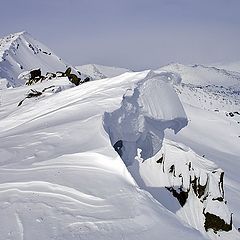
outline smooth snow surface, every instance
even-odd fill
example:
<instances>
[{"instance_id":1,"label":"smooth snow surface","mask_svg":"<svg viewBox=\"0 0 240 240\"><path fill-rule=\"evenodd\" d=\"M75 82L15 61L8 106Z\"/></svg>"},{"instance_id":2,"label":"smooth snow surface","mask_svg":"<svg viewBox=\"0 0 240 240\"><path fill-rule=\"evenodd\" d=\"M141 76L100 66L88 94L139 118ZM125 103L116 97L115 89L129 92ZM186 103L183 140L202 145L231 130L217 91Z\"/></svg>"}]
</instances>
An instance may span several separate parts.
<instances>
[{"instance_id":1,"label":"smooth snow surface","mask_svg":"<svg viewBox=\"0 0 240 240\"><path fill-rule=\"evenodd\" d=\"M65 77L37 84L33 86L1 90L0 135L0 200L1 228L0 233L1 239L22 239L26 240L39 239L65 239L158 239L160 235L166 239L203 239L202 235L182 222L179 218L160 204L147 192L139 189L122 160L112 146L108 135L103 128L104 112L112 113L121 108L123 100L127 96L131 100L131 93L138 90L143 97L139 99L139 105L143 107L140 113L154 121L171 121L177 124L169 125L177 131L186 124L185 115L182 108L175 112L180 103L173 91L161 78L157 79L146 78L148 71L138 73L127 73L115 78L89 82L74 88L70 88L69 82ZM33 87L39 91L49 86L54 86L59 91L46 91L41 97L26 99L21 106L17 107L18 102L23 99L25 93ZM161 99L162 92L161 87L168 91L174 98L162 96L165 105L169 105L165 114L159 103L154 110L147 92L151 93L153 98L158 93ZM185 118L179 122L178 117Z\"/></svg>"}]
</instances>

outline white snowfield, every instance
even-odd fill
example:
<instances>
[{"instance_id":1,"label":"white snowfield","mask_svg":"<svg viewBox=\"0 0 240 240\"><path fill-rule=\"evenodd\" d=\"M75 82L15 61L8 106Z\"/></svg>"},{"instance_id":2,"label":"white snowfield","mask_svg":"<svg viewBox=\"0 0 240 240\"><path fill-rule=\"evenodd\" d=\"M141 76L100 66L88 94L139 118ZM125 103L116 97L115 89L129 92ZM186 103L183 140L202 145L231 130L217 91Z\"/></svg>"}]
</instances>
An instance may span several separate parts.
<instances>
[{"instance_id":1,"label":"white snowfield","mask_svg":"<svg viewBox=\"0 0 240 240\"><path fill-rule=\"evenodd\" d=\"M1 239L88 239L158 239L160 235L164 238L179 239L203 239L202 235L182 222L179 218L160 204L148 193L139 188L130 174L122 160L112 146L108 135L103 127L104 113L117 111L121 106L129 92L139 91L142 96L139 106L134 105L136 112L142 108L140 115L156 122L167 121L169 126L177 130L186 125L186 117L182 107L177 110L180 103L170 86L159 78L153 79L147 77L148 71L138 73L127 73L115 78L89 82L77 87L55 93L47 92L37 99L26 99L19 108L17 104L31 87L22 87L1 91L0 134L0 154L1 158L0 179L0 216L1 226L0 235ZM156 110L146 93L150 92L152 96L162 94L160 87L170 92L170 96L162 95L162 102L169 107L167 112L158 112L161 106L156 104ZM68 87L69 83L65 77L33 85L38 91L51 85ZM135 119L135 128L139 128L139 119ZM131 115L132 107L124 112Z\"/></svg>"},{"instance_id":2,"label":"white snowfield","mask_svg":"<svg viewBox=\"0 0 240 240\"><path fill-rule=\"evenodd\" d=\"M211 66L214 66L218 68L229 70L229 71L240 72L240 61L235 61L237 62L228 62L216 63Z\"/></svg>"}]
</instances>

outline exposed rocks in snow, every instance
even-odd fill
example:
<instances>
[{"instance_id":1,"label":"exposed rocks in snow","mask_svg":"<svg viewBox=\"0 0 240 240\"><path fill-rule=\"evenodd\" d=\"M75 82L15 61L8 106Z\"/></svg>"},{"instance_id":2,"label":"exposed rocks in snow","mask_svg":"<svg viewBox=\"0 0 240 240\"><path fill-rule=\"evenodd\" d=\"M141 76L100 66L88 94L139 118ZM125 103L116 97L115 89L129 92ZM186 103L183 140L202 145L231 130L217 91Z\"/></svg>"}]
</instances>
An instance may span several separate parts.
<instances>
[{"instance_id":1,"label":"exposed rocks in snow","mask_svg":"<svg viewBox=\"0 0 240 240\"><path fill-rule=\"evenodd\" d=\"M161 95L163 90L171 81L171 74L169 79L164 73L158 74L150 72L146 78L133 89L129 89L124 96L120 108L111 113L105 113L104 120L104 126L110 137L113 147L121 157L139 185L150 192L153 191L156 198L157 192L155 186L160 186L172 194L172 198L177 200L181 207L178 211L181 218L193 227L199 230L204 234L205 231L211 229L216 232L228 230L230 225L232 228L231 215L224 199L223 179L224 173L211 162L205 158L199 156L187 147L173 143L168 143L163 146L164 129L169 128L179 131L175 124L176 118L169 121L169 116L164 109L164 106L169 100L165 94L164 102ZM154 92L156 89L158 92L156 102ZM184 128L184 120L180 126ZM153 188L146 187L150 184ZM138 160L134 159L138 155ZM157 88L161 85L161 88Z\"/></svg>"},{"instance_id":2,"label":"exposed rocks in snow","mask_svg":"<svg viewBox=\"0 0 240 240\"><path fill-rule=\"evenodd\" d=\"M28 92L25 98L19 102L18 106L21 106L24 100L28 98L38 97L42 95L42 92L40 92L34 89L30 89L30 90L29 94Z\"/></svg>"},{"instance_id":3,"label":"exposed rocks in snow","mask_svg":"<svg viewBox=\"0 0 240 240\"><path fill-rule=\"evenodd\" d=\"M41 70L40 68L36 69L32 69L31 71L26 71L22 73L18 76L18 78L26 81L25 85L32 85L40 81L42 82L44 80L50 80L59 77L68 77L68 78L70 82L77 86L83 83L90 81L90 78L83 75L81 76L84 78L83 80L80 78L75 74L71 73L72 69L69 66L65 72L58 71L55 73L51 72L47 72L45 77L41 75Z\"/></svg>"},{"instance_id":4,"label":"exposed rocks in snow","mask_svg":"<svg viewBox=\"0 0 240 240\"><path fill-rule=\"evenodd\" d=\"M216 235L218 231L228 231L232 230L232 216L231 214L231 219L229 224L227 223L222 219L218 216L215 215L208 212L207 213L203 213L205 217L205 219L204 226L206 231L209 231L207 230L212 229Z\"/></svg>"},{"instance_id":5,"label":"exposed rocks in snow","mask_svg":"<svg viewBox=\"0 0 240 240\"><path fill-rule=\"evenodd\" d=\"M232 228L231 214L224 198L224 187L223 182L224 172L207 159L199 156L190 149L183 145L168 140L164 140L162 150L151 158L143 162L140 160L136 160L128 168L140 186L150 192L161 203L165 205L167 200L167 207L174 212L176 211L177 215L190 225L203 233L211 229L215 232L219 233L219 231L230 231ZM179 205L179 209L171 209L176 204L173 199L176 199ZM162 188L164 188L171 194L171 198L167 194L163 192Z\"/></svg>"},{"instance_id":6,"label":"exposed rocks in snow","mask_svg":"<svg viewBox=\"0 0 240 240\"><path fill-rule=\"evenodd\" d=\"M65 71L68 64L64 62L58 57L49 49L41 43L36 40L27 33L25 32L19 32L21 33L12 34L4 38L0 39L0 78L4 78L8 80L10 84L14 87L19 86L25 84L18 76L23 72L32 69L40 68L43 75L44 75L48 72ZM76 70L72 66L73 74L78 74Z\"/></svg>"},{"instance_id":7,"label":"exposed rocks in snow","mask_svg":"<svg viewBox=\"0 0 240 240\"><path fill-rule=\"evenodd\" d=\"M178 199L179 202L182 207L184 206L188 198L189 190L185 191L181 188L179 188L179 192L172 187L166 187L167 190L171 192L174 197Z\"/></svg>"}]
</instances>

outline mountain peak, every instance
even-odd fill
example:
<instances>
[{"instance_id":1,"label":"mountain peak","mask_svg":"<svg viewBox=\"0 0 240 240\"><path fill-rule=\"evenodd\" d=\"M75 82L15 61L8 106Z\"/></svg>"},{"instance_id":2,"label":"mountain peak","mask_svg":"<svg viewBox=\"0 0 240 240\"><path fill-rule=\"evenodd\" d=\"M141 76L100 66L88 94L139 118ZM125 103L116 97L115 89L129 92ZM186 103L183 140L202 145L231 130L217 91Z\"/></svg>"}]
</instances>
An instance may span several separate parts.
<instances>
[{"instance_id":1,"label":"mountain peak","mask_svg":"<svg viewBox=\"0 0 240 240\"><path fill-rule=\"evenodd\" d=\"M13 86L18 86L24 84L21 80L18 79L19 74L25 71L28 71L34 68L41 68L42 73L45 74L48 72L65 71L68 65L64 62L46 46L35 39L26 31L22 31L20 32L14 33L0 39L0 78L5 78Z\"/></svg>"}]
</instances>

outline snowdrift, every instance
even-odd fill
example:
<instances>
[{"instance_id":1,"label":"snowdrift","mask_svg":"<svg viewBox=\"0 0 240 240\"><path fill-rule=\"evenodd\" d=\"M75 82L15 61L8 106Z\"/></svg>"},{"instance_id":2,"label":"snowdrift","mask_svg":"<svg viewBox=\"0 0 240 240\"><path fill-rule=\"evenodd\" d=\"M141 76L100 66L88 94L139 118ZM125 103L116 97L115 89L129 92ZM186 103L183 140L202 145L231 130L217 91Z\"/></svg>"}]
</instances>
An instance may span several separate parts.
<instances>
[{"instance_id":1,"label":"snowdrift","mask_svg":"<svg viewBox=\"0 0 240 240\"><path fill-rule=\"evenodd\" d=\"M185 225L172 213L160 204L147 192L139 189L122 160L111 144L109 137L103 126L104 114L113 113L121 108L124 98L139 101L140 115L155 122L167 121L166 127L172 127L177 131L186 124L186 118L182 108L175 112L176 108L180 106L179 101L170 86L160 79L154 79L146 77L149 71L137 73L127 73L115 78L89 82L79 86L55 93L47 93L35 99L27 99L20 107L16 107L26 91L32 88L27 86L5 90L0 117L0 157L0 199L1 227L0 234L3 239L33 239L51 239L55 238L67 240L79 238L84 239L158 239L160 234L165 238L177 239L181 238L190 239L202 239L202 235L197 231ZM62 89L68 88L69 83L67 79L62 78L33 85L38 90L54 85L61 85ZM161 108L159 103L154 110L150 97L146 95L151 93L154 100L158 98L154 94L162 95L164 90L168 90L173 98L166 98L163 94L162 99L171 108ZM141 97L136 99L130 93L139 90ZM144 133L150 130L150 122L146 120ZM155 133L160 130L154 129Z\"/></svg>"}]
</instances>

